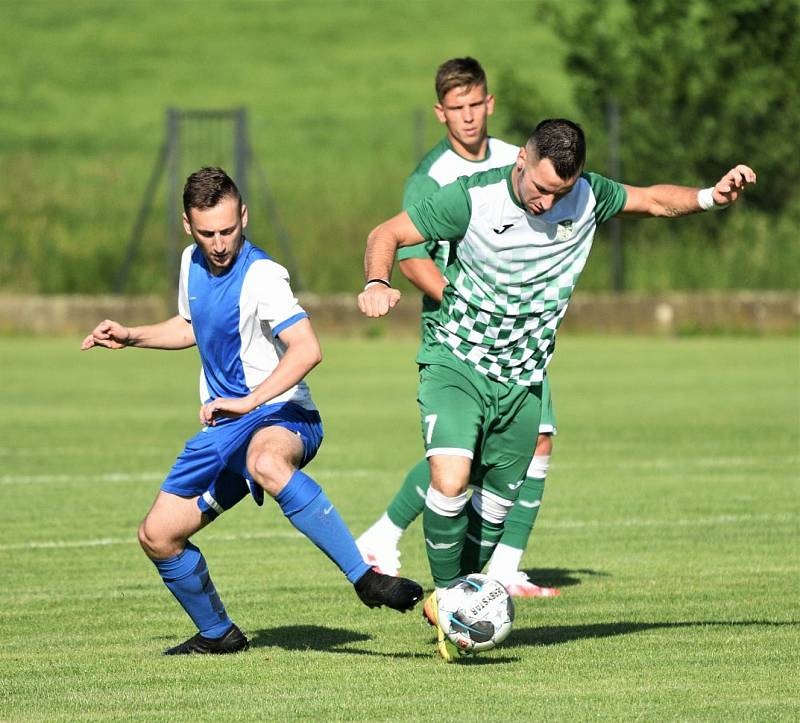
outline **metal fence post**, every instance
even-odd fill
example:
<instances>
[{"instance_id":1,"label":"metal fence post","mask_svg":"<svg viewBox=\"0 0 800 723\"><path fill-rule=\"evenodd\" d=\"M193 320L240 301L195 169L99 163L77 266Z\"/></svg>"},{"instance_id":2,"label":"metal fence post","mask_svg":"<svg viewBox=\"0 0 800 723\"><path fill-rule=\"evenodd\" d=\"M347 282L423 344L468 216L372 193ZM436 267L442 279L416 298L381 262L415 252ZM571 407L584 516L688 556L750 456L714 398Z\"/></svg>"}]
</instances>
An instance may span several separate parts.
<instances>
[{"instance_id":1,"label":"metal fence post","mask_svg":"<svg viewBox=\"0 0 800 723\"><path fill-rule=\"evenodd\" d=\"M249 199L248 193L247 172L249 161L248 155L249 151L247 119L247 112L245 108L240 108L235 111L234 167L235 181L243 199Z\"/></svg>"},{"instance_id":2,"label":"metal fence post","mask_svg":"<svg viewBox=\"0 0 800 723\"><path fill-rule=\"evenodd\" d=\"M170 282L173 288L177 288L178 282L178 247L179 243L178 226L176 220L176 210L178 206L178 178L180 162L179 152L180 142L180 112L171 106L167 111L167 181L168 185L167 194L166 218L167 230L167 266Z\"/></svg>"},{"instance_id":3,"label":"metal fence post","mask_svg":"<svg viewBox=\"0 0 800 723\"><path fill-rule=\"evenodd\" d=\"M615 98L609 97L606 104L606 113L609 149L609 160L608 167L610 178L620 181L621 171L620 148L619 144L620 124L619 106ZM609 220L609 231L611 239L611 288L618 293L625 289L624 268L624 250L622 242L622 234L621 221L617 216Z\"/></svg>"}]
</instances>

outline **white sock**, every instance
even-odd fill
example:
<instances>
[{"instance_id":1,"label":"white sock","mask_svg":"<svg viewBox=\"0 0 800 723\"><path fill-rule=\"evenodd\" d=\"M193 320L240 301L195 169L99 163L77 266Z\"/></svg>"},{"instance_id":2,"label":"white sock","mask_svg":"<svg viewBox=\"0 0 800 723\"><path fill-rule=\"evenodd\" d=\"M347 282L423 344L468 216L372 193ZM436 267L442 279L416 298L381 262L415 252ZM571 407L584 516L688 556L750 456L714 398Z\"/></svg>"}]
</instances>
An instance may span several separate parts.
<instances>
[{"instance_id":1,"label":"white sock","mask_svg":"<svg viewBox=\"0 0 800 723\"><path fill-rule=\"evenodd\" d=\"M518 571L523 551L501 543L499 543L496 547L488 566L487 575L501 582L510 578Z\"/></svg>"},{"instance_id":2,"label":"white sock","mask_svg":"<svg viewBox=\"0 0 800 723\"><path fill-rule=\"evenodd\" d=\"M527 471L527 476L542 479L546 478L549 467L550 455L540 455L533 457Z\"/></svg>"},{"instance_id":3,"label":"white sock","mask_svg":"<svg viewBox=\"0 0 800 723\"><path fill-rule=\"evenodd\" d=\"M438 515L446 517L456 517L463 510L467 503L468 495L467 491L453 497L447 496L430 486L428 489L426 499L426 506Z\"/></svg>"},{"instance_id":4,"label":"white sock","mask_svg":"<svg viewBox=\"0 0 800 723\"><path fill-rule=\"evenodd\" d=\"M363 537L377 540L383 543L388 543L396 547L403 534L404 529L394 524L386 512L361 536Z\"/></svg>"}]
</instances>

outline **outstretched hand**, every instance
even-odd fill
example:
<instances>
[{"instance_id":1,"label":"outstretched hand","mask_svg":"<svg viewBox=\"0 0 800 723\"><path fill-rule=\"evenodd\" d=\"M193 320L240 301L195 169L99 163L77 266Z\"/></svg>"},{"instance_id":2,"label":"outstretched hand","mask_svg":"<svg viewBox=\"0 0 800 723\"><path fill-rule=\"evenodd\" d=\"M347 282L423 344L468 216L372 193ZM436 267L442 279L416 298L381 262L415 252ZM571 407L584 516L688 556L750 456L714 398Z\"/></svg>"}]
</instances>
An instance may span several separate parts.
<instances>
[{"instance_id":1,"label":"outstretched hand","mask_svg":"<svg viewBox=\"0 0 800 723\"><path fill-rule=\"evenodd\" d=\"M110 349L118 349L126 347L130 339L130 330L126 327L114 321L106 319L96 326L94 330L85 338L81 344L81 350L87 350L95 346L98 346Z\"/></svg>"},{"instance_id":2,"label":"outstretched hand","mask_svg":"<svg viewBox=\"0 0 800 723\"><path fill-rule=\"evenodd\" d=\"M746 186L752 184L756 184L756 174L752 169L745 165L740 164L736 166L724 175L715 185L713 191L713 199L717 205L726 205L737 201L741 196Z\"/></svg>"},{"instance_id":3,"label":"outstretched hand","mask_svg":"<svg viewBox=\"0 0 800 723\"><path fill-rule=\"evenodd\" d=\"M381 284L376 284L370 286L359 294L358 299L358 307L368 317L375 318L387 315L392 308L398 304L402 293L397 289L388 287Z\"/></svg>"}]
</instances>

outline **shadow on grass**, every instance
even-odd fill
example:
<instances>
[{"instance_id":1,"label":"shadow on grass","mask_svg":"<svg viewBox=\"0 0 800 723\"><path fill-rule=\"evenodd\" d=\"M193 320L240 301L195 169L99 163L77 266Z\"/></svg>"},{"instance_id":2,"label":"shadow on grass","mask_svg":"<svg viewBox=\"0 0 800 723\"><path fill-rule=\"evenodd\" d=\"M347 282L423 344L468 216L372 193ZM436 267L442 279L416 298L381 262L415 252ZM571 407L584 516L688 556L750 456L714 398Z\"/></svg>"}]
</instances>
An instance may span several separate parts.
<instances>
[{"instance_id":1,"label":"shadow on grass","mask_svg":"<svg viewBox=\"0 0 800 723\"><path fill-rule=\"evenodd\" d=\"M563 588L582 584L582 576L603 577L610 577L610 573L589 569L540 568L542 569L528 569L524 571L532 582L543 587L552 587Z\"/></svg>"},{"instance_id":2,"label":"shadow on grass","mask_svg":"<svg viewBox=\"0 0 800 723\"><path fill-rule=\"evenodd\" d=\"M392 658L421 658L430 657L423 654L414 653L369 651L350 646L351 644L371 641L373 636L342 628L333 628L314 625L298 625L261 629L249 634L251 648L262 648L275 647L290 651L312 651Z\"/></svg>"},{"instance_id":3,"label":"shadow on grass","mask_svg":"<svg viewBox=\"0 0 800 723\"><path fill-rule=\"evenodd\" d=\"M435 637L430 639L431 649L428 653L386 652L370 651L350 646L351 644L372 641L372 636L350 630L339 628L331 628L313 625L297 625L257 630L249 636L251 649L275 647L290 651L313 651L398 659L430 659L435 657L434 645ZM496 665L518 662L518 657L492 654L491 656L467 656L457 659L458 664L477 665Z\"/></svg>"},{"instance_id":4,"label":"shadow on grass","mask_svg":"<svg viewBox=\"0 0 800 723\"><path fill-rule=\"evenodd\" d=\"M631 634L656 629L672 629L702 627L769 627L800 626L800 621L735 620L733 621L688 621L666 622L626 622L606 623L566 626L552 626L534 627L523 629L515 628L510 637L503 645L504 649L529 646L545 646L562 644L578 640L593 639Z\"/></svg>"}]
</instances>

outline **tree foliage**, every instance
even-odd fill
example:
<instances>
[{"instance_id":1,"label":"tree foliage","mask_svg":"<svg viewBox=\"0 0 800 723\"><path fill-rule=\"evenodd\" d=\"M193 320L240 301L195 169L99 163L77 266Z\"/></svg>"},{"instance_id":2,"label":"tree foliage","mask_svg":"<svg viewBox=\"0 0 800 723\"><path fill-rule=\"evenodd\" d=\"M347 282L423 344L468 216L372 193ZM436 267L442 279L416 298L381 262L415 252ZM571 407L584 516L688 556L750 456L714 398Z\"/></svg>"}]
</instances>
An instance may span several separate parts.
<instances>
[{"instance_id":1,"label":"tree foliage","mask_svg":"<svg viewBox=\"0 0 800 723\"><path fill-rule=\"evenodd\" d=\"M747 202L766 211L782 209L797 195L800 173L796 139L800 120L800 4L795 0L730 0L724 4L711 0L612 0L602 3L582 3L558 6L541 3L539 15L567 45L566 66L573 76L575 113L587 131L591 167L601 171L607 169L607 110L610 100L618 104L620 115L620 154L624 181L638 185L667 181L693 185L710 184L735 163L747 163L757 170L760 180ZM510 131L531 130L531 121L555 110L517 75L505 75L502 80L503 96L511 114Z\"/></svg>"},{"instance_id":2,"label":"tree foliage","mask_svg":"<svg viewBox=\"0 0 800 723\"><path fill-rule=\"evenodd\" d=\"M746 163L756 170L759 180L733 212L700 215L674 222L631 221L623 223L625 288L646 291L684 288L797 288L800 257L797 230L800 219L800 165L796 141L800 120L800 3L796 0L646 0L613 0L560 4L539 0L536 16L565 42L564 64L572 77L572 108L561 107L539 90L535 78L542 73L541 58L530 73L521 65L501 76L499 93L509 118L507 131L515 137L526 137L540 118L572 117L584 126L588 147L587 167L633 185L672 183L699 186L711 185L736 163ZM601 242L582 282L583 288L609 288L611 250ZM618 110L619 143L616 169L609 161L609 108L614 105Z\"/></svg>"}]
</instances>

